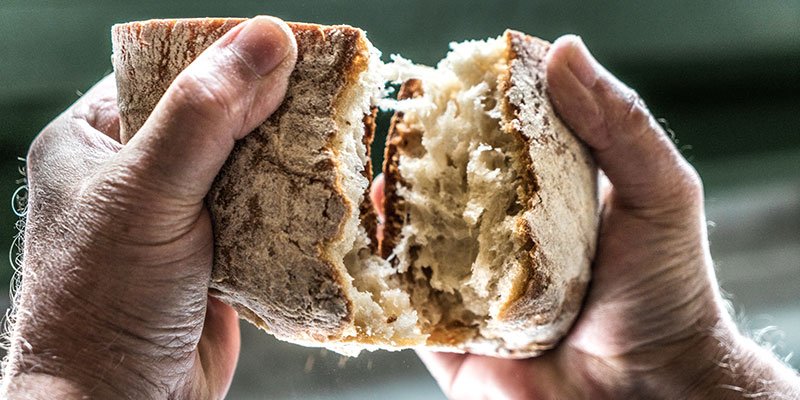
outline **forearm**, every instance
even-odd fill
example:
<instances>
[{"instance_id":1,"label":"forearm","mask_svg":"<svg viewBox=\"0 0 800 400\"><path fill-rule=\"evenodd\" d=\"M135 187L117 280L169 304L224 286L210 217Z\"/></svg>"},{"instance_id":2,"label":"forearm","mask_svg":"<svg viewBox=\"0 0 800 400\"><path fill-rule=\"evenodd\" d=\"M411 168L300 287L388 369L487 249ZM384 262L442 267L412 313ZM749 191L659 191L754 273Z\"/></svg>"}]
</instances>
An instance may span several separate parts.
<instances>
[{"instance_id":1,"label":"forearm","mask_svg":"<svg viewBox=\"0 0 800 400\"><path fill-rule=\"evenodd\" d=\"M57 398L66 400L87 398L90 395L78 385L68 380L49 375L34 373L29 373L3 378L2 387L0 390L0 398L11 400L41 400Z\"/></svg>"},{"instance_id":2,"label":"forearm","mask_svg":"<svg viewBox=\"0 0 800 400\"><path fill-rule=\"evenodd\" d=\"M691 346L681 350L662 347L662 352L677 354L668 363L657 369L646 372L634 369L612 379L615 383L605 385L605 398L625 398L715 400L768 399L800 399L800 376L767 349L761 347L740 333L730 318L723 318L711 328L703 329L702 339Z\"/></svg>"},{"instance_id":3,"label":"forearm","mask_svg":"<svg viewBox=\"0 0 800 400\"><path fill-rule=\"evenodd\" d=\"M148 353L144 342L129 333L122 323L113 323L110 317L100 318L113 312L98 306L101 302L88 300L93 297L75 285L65 282L57 286L50 281L38 279L28 271L37 270L46 276L56 276L57 272L34 262L39 258L32 253L26 259L25 270L16 296L15 309L9 342L8 354L3 366L2 391L7 398L142 398L154 392L153 379L148 379L143 359Z\"/></svg>"},{"instance_id":4,"label":"forearm","mask_svg":"<svg viewBox=\"0 0 800 400\"><path fill-rule=\"evenodd\" d=\"M691 399L737 400L746 399L800 399L800 376L776 357L772 352L762 347L740 333L729 318L725 318L708 337L704 344L691 354L686 354L677 365L670 369L675 373L669 374L672 379L662 380L657 390L662 393L671 393L670 386L686 387L681 397Z\"/></svg>"},{"instance_id":5,"label":"forearm","mask_svg":"<svg viewBox=\"0 0 800 400\"><path fill-rule=\"evenodd\" d=\"M724 399L741 399L745 398L772 399L795 399L800 398L800 378L797 373L780 361L768 350L761 347L748 338L740 337L729 348L728 356L720 359L718 363L719 367L715 378L716 382L709 388L709 395L705 398Z\"/></svg>"},{"instance_id":6,"label":"forearm","mask_svg":"<svg viewBox=\"0 0 800 400\"><path fill-rule=\"evenodd\" d=\"M81 361L71 357L75 365L58 361L58 356L43 357L27 353L23 354L12 347L10 356L6 361L0 386L0 399L50 399L54 398L65 399L108 398L136 398L130 396L147 394L142 389L140 382L130 382L124 383L110 370L101 368L95 369L99 364L88 361ZM89 367L90 368L78 368L78 366Z\"/></svg>"}]
</instances>

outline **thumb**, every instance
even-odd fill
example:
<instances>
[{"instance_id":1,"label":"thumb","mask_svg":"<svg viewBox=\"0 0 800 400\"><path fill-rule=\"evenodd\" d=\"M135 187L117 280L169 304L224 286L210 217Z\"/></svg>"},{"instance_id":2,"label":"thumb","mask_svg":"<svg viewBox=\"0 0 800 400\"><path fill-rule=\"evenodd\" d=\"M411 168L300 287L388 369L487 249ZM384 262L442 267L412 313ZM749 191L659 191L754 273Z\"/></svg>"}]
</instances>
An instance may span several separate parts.
<instances>
[{"instance_id":1,"label":"thumb","mask_svg":"<svg viewBox=\"0 0 800 400\"><path fill-rule=\"evenodd\" d=\"M616 204L629 210L650 214L666 215L678 209L689 210L702 203L702 189L699 178L693 168L687 163L636 93L613 76L594 59L580 39L571 34L557 40L550 49L547 60L547 74L549 93L559 114L581 139L589 145L599 165L614 186Z\"/></svg>"},{"instance_id":2,"label":"thumb","mask_svg":"<svg viewBox=\"0 0 800 400\"><path fill-rule=\"evenodd\" d=\"M121 161L143 177L142 181L148 182L153 193L164 193L163 188L178 201L190 204L200 204L232 149L236 140L242 138L270 116L282 102L295 61L297 51L294 36L288 26L276 18L259 16L238 25L218 40L176 77L143 126L119 154Z\"/></svg>"}]
</instances>

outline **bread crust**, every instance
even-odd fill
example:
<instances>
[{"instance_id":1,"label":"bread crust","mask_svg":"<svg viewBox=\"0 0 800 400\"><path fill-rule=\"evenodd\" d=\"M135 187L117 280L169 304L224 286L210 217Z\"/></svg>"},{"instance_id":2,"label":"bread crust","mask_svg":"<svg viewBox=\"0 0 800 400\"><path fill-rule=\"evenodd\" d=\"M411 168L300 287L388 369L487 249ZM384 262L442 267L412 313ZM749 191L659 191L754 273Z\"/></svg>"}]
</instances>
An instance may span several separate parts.
<instances>
[{"instance_id":1,"label":"bread crust","mask_svg":"<svg viewBox=\"0 0 800 400\"><path fill-rule=\"evenodd\" d=\"M388 258L392 253L399 239L400 232L405 222L406 211L403 197L398 194L397 189L398 185L407 185L399 171L400 154L420 145L421 133L403 123L403 112L396 112L392 117L389 130L387 134L384 156L383 168L384 184L383 202L382 206L384 211L383 237L379 244L379 254L384 258ZM422 96L422 86L421 81L414 79L409 79L401 85L397 97L398 101Z\"/></svg>"},{"instance_id":2,"label":"bread crust","mask_svg":"<svg viewBox=\"0 0 800 400\"><path fill-rule=\"evenodd\" d=\"M587 149L555 114L547 94L544 58L549 48L549 43L513 30L507 30L503 36L506 46L507 73L500 78L499 88L503 93L503 130L518 139L527 150L518 161L517 169L524 175L518 191L518 199L524 206L524 211L518 219L514 234L525 254L521 261L522 267L513 280L512 292L507 294L498 314L488 325L494 338L483 337L478 326L433 326L427 345L445 351L458 351L514 358L534 356L555 345L567 332L580 309L590 276L590 265L594 256L598 222L597 169ZM408 143L418 142L420 133L409 129L403 122L403 114L398 112L394 117L388 137L383 171L386 183L384 193L386 216L381 254L387 258L398 241L406 215L403 199L396 187L406 184L399 171L400 155ZM421 93L420 81L404 83L399 98L409 98Z\"/></svg>"},{"instance_id":3,"label":"bread crust","mask_svg":"<svg viewBox=\"0 0 800 400\"><path fill-rule=\"evenodd\" d=\"M333 142L337 132L336 118L344 91L355 84L359 74L367 68L369 53L364 32L352 27L290 23L298 48L296 67L291 75L285 100L273 115L236 145L213 185L207 199L214 225L215 247L210 287L213 293L239 310L241 316L279 337L295 342L322 343L339 338L353 321L353 305L347 294L349 279L345 269L333 261L329 249L331 243L342 239L344 223L360 205L349 204L336 169L338 150ZM113 27L114 63L118 84L123 144L140 128L173 79L205 49L244 19L187 19L183 20L155 20L117 25ZM371 144L372 134L367 134L364 141ZM371 133L372 123L364 128Z\"/></svg>"},{"instance_id":4,"label":"bread crust","mask_svg":"<svg viewBox=\"0 0 800 400\"><path fill-rule=\"evenodd\" d=\"M378 217L377 213L371 199L370 193L373 176L371 156L371 147L375 136L376 124L376 120L378 108L373 106L371 109L371 113L365 116L363 121L364 125L364 135L362 142L366 148L366 153L367 161L362 174L370 183L365 190L359 209L360 213L360 224L364 228L369 240L369 249L373 254L377 252L379 247L379 241L377 237Z\"/></svg>"},{"instance_id":5,"label":"bread crust","mask_svg":"<svg viewBox=\"0 0 800 400\"><path fill-rule=\"evenodd\" d=\"M530 165L529 170L535 185L525 190L531 190L527 208L518 224L517 238L531 244L529 252L531 263L526 273L520 276L497 318L515 335L530 336L532 348L539 349L552 347L567 333L581 306L590 277L590 266L595 254L599 213L596 166L587 148L569 129L555 113L547 93L545 56L551 45L547 42L510 29L503 34L507 44L509 72L501 86L504 90L505 129L522 137L527 145Z\"/></svg>"}]
</instances>

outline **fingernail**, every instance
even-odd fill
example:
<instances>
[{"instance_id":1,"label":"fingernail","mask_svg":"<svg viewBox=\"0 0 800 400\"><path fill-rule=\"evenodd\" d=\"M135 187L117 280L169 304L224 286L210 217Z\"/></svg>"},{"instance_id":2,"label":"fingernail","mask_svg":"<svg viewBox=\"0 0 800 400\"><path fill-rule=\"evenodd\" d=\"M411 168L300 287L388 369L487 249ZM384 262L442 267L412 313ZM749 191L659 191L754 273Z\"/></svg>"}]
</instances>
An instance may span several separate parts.
<instances>
[{"instance_id":1,"label":"fingernail","mask_svg":"<svg viewBox=\"0 0 800 400\"><path fill-rule=\"evenodd\" d=\"M263 16L257 16L243 23L244 25L227 46L239 55L257 75L262 76L266 75L277 67L288 55L292 46L291 31L286 24L275 18Z\"/></svg>"},{"instance_id":2,"label":"fingernail","mask_svg":"<svg viewBox=\"0 0 800 400\"><path fill-rule=\"evenodd\" d=\"M595 59L591 54L581 38L581 37L572 35L569 39L572 43L573 47L573 54L568 60L568 65L570 69L583 86L589 88L593 88L598 79L598 70L597 66L599 65Z\"/></svg>"}]
</instances>

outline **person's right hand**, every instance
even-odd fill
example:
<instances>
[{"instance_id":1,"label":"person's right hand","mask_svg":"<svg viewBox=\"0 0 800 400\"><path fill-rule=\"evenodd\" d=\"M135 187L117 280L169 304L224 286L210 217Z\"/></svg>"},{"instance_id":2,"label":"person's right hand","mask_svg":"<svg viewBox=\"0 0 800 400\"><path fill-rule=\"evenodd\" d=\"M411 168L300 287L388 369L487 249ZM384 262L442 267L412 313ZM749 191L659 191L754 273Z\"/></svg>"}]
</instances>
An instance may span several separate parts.
<instances>
[{"instance_id":1,"label":"person's right hand","mask_svg":"<svg viewBox=\"0 0 800 400\"><path fill-rule=\"evenodd\" d=\"M462 399L487 398L495 399L664 398L713 398L762 391L757 379L732 380L753 358L753 347L740 337L723 306L709 252L703 204L703 190L697 172L686 162L635 92L623 84L596 62L576 36L566 36L553 43L546 60L549 93L560 116L587 145L613 186L606 189L600 236L586 305L570 333L557 348L535 359L509 360L474 355L419 352L421 358L448 397ZM756 365L763 374L754 377L774 377L775 365ZM382 181L372 191L374 204L382 204Z\"/></svg>"}]
</instances>

